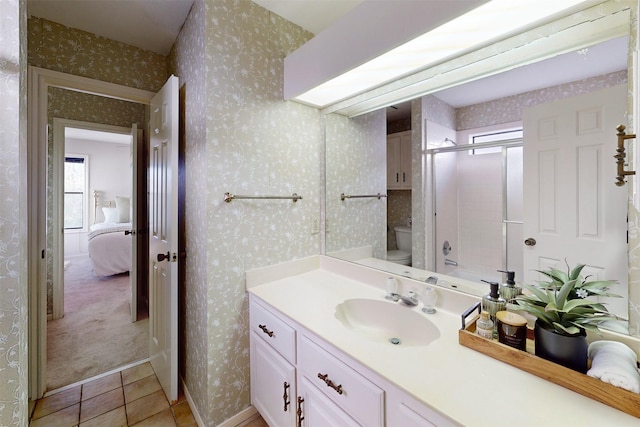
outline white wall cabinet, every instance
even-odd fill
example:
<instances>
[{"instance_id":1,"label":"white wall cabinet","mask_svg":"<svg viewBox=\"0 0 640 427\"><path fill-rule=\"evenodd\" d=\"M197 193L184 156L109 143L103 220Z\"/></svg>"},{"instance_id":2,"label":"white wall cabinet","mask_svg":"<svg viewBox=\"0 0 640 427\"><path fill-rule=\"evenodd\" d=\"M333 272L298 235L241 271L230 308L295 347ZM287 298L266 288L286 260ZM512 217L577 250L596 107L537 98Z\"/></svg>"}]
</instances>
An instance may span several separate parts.
<instances>
[{"instance_id":1,"label":"white wall cabinet","mask_svg":"<svg viewBox=\"0 0 640 427\"><path fill-rule=\"evenodd\" d=\"M410 190L412 186L411 176L412 158L412 142L411 131L406 131L387 135L387 189Z\"/></svg>"},{"instance_id":2,"label":"white wall cabinet","mask_svg":"<svg viewBox=\"0 0 640 427\"><path fill-rule=\"evenodd\" d=\"M445 417L417 401L392 384L378 377L323 340L308 331L254 296L250 294L251 386L252 403L271 427L294 427L355 426L378 427L443 426L456 425Z\"/></svg>"}]
</instances>

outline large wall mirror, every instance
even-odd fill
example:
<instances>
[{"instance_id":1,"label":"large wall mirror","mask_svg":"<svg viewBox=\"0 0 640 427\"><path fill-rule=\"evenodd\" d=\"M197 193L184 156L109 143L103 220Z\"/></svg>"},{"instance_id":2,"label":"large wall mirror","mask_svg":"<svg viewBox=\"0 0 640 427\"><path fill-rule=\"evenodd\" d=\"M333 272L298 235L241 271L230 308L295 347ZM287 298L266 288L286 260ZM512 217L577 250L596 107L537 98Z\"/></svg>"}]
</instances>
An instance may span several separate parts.
<instances>
[{"instance_id":1,"label":"large wall mirror","mask_svg":"<svg viewBox=\"0 0 640 427\"><path fill-rule=\"evenodd\" d=\"M638 211L629 201L633 193L633 180L623 187L615 187L615 126L622 124L633 130L634 82L633 53L636 42L636 6L630 2L609 1L553 24L558 34L571 27L561 38L542 37L533 29L496 44L462 66L454 60L450 80L440 72L430 93L348 118L338 114L326 114L326 254L421 280L438 280L438 284L482 296L489 288L480 279L502 282L505 277L496 270L515 270L517 281L535 281L534 269L554 265L587 263L588 274L619 281L616 291L625 297L609 303L609 309L627 321L609 325L612 329L639 337L640 295L632 285L638 281ZM583 134L601 133L589 142L572 145L562 129L578 126ZM402 174L407 161L411 162L410 184L400 185L391 181ZM549 138L559 140L570 157L544 145ZM510 45L527 46L527 61L518 62L522 54L504 47ZM580 15L583 25L570 21ZM560 229L570 230L569 235L560 233ZM568 190L565 183L574 179ZM583 19L591 15L598 19Z\"/></svg>"}]
</instances>

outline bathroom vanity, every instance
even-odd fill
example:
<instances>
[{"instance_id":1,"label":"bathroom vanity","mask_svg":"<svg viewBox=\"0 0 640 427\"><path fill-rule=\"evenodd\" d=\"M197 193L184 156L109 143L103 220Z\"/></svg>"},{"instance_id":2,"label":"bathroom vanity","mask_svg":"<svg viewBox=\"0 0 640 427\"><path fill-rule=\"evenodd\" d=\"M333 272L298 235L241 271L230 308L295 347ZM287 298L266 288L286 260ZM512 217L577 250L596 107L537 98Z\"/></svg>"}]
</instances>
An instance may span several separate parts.
<instances>
[{"instance_id":1,"label":"bathroom vanity","mask_svg":"<svg viewBox=\"0 0 640 427\"><path fill-rule=\"evenodd\" d=\"M385 280L390 274L322 255L247 272L247 286L250 302L251 396L253 404L270 426L452 426L549 425L549 419L556 425L594 425L638 426L640 420L457 344L461 313L476 301L475 297L447 289L438 289L439 302L436 314L428 315L421 312L421 305L410 307L385 300ZM425 284L416 280L398 277L401 294L420 290Z\"/></svg>"}]
</instances>

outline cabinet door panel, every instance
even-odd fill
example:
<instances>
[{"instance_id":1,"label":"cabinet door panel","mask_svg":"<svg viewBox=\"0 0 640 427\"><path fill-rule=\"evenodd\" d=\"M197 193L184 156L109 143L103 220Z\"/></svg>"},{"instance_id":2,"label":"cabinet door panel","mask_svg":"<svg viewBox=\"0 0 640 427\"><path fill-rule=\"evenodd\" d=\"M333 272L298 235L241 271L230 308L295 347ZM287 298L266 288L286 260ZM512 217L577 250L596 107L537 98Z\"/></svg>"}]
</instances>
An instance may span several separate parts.
<instances>
[{"instance_id":1,"label":"cabinet door panel","mask_svg":"<svg viewBox=\"0 0 640 427\"><path fill-rule=\"evenodd\" d=\"M303 427L325 427L329 426L352 427L357 427L360 425L350 417L314 386L306 378L302 378L300 385L300 394L303 398L302 407L304 418L302 424Z\"/></svg>"},{"instance_id":2,"label":"cabinet door panel","mask_svg":"<svg viewBox=\"0 0 640 427\"><path fill-rule=\"evenodd\" d=\"M411 189L412 185L412 137L410 132L401 136L400 147L400 170L401 168L400 177L400 186L404 189Z\"/></svg>"},{"instance_id":3,"label":"cabinet door panel","mask_svg":"<svg viewBox=\"0 0 640 427\"><path fill-rule=\"evenodd\" d=\"M401 158L400 147L400 136L388 136L386 145L387 149L387 188L392 189L396 189L401 186L400 165Z\"/></svg>"},{"instance_id":4,"label":"cabinet door panel","mask_svg":"<svg viewBox=\"0 0 640 427\"><path fill-rule=\"evenodd\" d=\"M270 426L287 427L295 427L295 401L297 394L295 379L295 368L276 352L261 338L252 333L251 340L251 396L253 404ZM285 396L289 403L285 405Z\"/></svg>"}]
</instances>

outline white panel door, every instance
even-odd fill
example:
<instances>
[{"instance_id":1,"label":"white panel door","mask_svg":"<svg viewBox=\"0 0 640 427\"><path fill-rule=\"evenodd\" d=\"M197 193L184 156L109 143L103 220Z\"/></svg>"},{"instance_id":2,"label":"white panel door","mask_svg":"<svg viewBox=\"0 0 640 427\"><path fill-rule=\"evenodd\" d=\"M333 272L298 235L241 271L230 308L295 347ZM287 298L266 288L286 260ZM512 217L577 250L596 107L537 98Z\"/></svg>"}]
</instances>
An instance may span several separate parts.
<instances>
[{"instance_id":1,"label":"white panel door","mask_svg":"<svg viewBox=\"0 0 640 427\"><path fill-rule=\"evenodd\" d=\"M150 360L161 385L170 402L176 401L178 396L178 350L177 346L178 316L178 195L178 78L172 75L157 95L151 100L150 110L149 217L149 292Z\"/></svg>"},{"instance_id":2,"label":"white panel door","mask_svg":"<svg viewBox=\"0 0 640 427\"><path fill-rule=\"evenodd\" d=\"M627 86L619 86L530 108L524 112L524 192L527 196L524 200L524 278L526 283L534 283L540 276L534 270L553 266L565 270L565 257L571 266L580 263L587 264L582 273L601 279L615 279L619 282L612 291L621 295L627 295L627 187L615 186L616 166L614 156L617 142L615 127L626 122ZM607 307L617 315L628 318L626 298L606 298Z\"/></svg>"}]
</instances>

